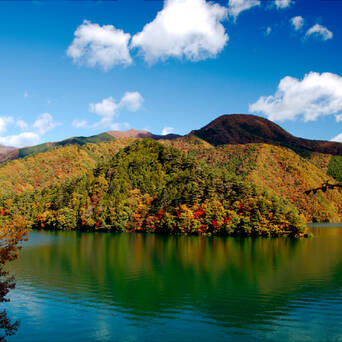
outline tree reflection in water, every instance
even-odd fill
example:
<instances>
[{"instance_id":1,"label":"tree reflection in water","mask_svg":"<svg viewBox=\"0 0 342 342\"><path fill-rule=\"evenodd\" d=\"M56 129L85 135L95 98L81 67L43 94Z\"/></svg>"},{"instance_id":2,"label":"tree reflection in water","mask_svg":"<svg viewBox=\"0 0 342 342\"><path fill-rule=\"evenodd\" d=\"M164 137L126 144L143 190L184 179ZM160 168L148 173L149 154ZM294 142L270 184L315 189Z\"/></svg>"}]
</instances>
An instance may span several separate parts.
<instances>
[{"instance_id":1,"label":"tree reflection in water","mask_svg":"<svg viewBox=\"0 0 342 342\"><path fill-rule=\"evenodd\" d=\"M9 272L5 270L5 264L19 257L17 253L20 246L17 244L22 240L25 235L24 226L23 222L13 222L14 223L0 229L0 303L8 302L10 300L6 297L9 291L15 287L15 280L13 276L10 276ZM5 341L7 336L13 335L18 331L19 322L17 321L12 322L8 316L6 310L0 310L0 342Z\"/></svg>"}]
</instances>

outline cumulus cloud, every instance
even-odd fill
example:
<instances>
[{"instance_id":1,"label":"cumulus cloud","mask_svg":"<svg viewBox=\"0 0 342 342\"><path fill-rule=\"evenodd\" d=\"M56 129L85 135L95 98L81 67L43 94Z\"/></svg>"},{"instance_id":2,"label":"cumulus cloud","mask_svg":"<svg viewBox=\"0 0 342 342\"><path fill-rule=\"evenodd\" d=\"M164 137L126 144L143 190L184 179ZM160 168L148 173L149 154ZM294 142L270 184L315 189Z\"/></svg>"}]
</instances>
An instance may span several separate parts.
<instances>
[{"instance_id":1,"label":"cumulus cloud","mask_svg":"<svg viewBox=\"0 0 342 342\"><path fill-rule=\"evenodd\" d=\"M5 117L0 117L0 133L1 133L5 132L8 126L9 125L13 123L14 121L12 117L8 116L3 116Z\"/></svg>"},{"instance_id":2,"label":"cumulus cloud","mask_svg":"<svg viewBox=\"0 0 342 342\"><path fill-rule=\"evenodd\" d=\"M316 24L310 28L306 33L305 36L308 37L312 36L315 37L322 39L324 41L328 40L333 38L333 33L325 27L319 24Z\"/></svg>"},{"instance_id":3,"label":"cumulus cloud","mask_svg":"<svg viewBox=\"0 0 342 342\"><path fill-rule=\"evenodd\" d=\"M138 92L126 92L122 98L119 105L121 106L119 107L126 107L131 111L136 111L140 109L144 100L140 93Z\"/></svg>"},{"instance_id":4,"label":"cumulus cloud","mask_svg":"<svg viewBox=\"0 0 342 342\"><path fill-rule=\"evenodd\" d=\"M121 109L126 109L130 111L136 111L140 109L144 100L142 96L139 92L126 92L118 103L112 96L111 96L102 100L101 102L89 104L89 111L98 115L102 118L100 121L94 124L95 127L99 126L112 127L114 118L117 117L118 113Z\"/></svg>"},{"instance_id":5,"label":"cumulus cloud","mask_svg":"<svg viewBox=\"0 0 342 342\"><path fill-rule=\"evenodd\" d=\"M229 0L228 5L228 11L230 16L234 17L235 20L241 12L251 9L251 8L256 6L260 6L260 0Z\"/></svg>"},{"instance_id":6,"label":"cumulus cloud","mask_svg":"<svg viewBox=\"0 0 342 342\"><path fill-rule=\"evenodd\" d=\"M17 125L20 129L24 130L28 129L28 124L24 121L19 119L19 120L16 121L16 127Z\"/></svg>"},{"instance_id":7,"label":"cumulus cloud","mask_svg":"<svg viewBox=\"0 0 342 342\"><path fill-rule=\"evenodd\" d=\"M100 102L98 103L91 103L89 106L89 111L98 115L104 118L112 118L116 112L116 111L119 106L115 101L113 97L109 97L104 99Z\"/></svg>"},{"instance_id":8,"label":"cumulus cloud","mask_svg":"<svg viewBox=\"0 0 342 342\"><path fill-rule=\"evenodd\" d=\"M44 114L40 114L33 124L32 126L37 130L40 135L44 135L44 134L52 129L58 125L57 123L53 121L53 118L51 114L47 113L42 113Z\"/></svg>"},{"instance_id":9,"label":"cumulus cloud","mask_svg":"<svg viewBox=\"0 0 342 342\"><path fill-rule=\"evenodd\" d=\"M204 0L166 0L164 4L164 8L159 12L154 20L144 26L143 30L132 37L131 48L137 48L149 64L170 58L184 58L193 61L197 61L209 58L214 58L225 46L229 38L221 22L227 17L227 9L219 4L210 3Z\"/></svg>"},{"instance_id":10,"label":"cumulus cloud","mask_svg":"<svg viewBox=\"0 0 342 342\"><path fill-rule=\"evenodd\" d=\"M290 21L296 31L300 30L303 27L304 23L304 18L301 16L296 16L292 18L291 17Z\"/></svg>"},{"instance_id":11,"label":"cumulus cloud","mask_svg":"<svg viewBox=\"0 0 342 342\"><path fill-rule=\"evenodd\" d=\"M38 143L40 139L40 137L37 133L31 132L24 132L17 135L13 135L2 137L0 137L0 143L5 145L7 146L22 147L34 145Z\"/></svg>"},{"instance_id":12,"label":"cumulus cloud","mask_svg":"<svg viewBox=\"0 0 342 342\"><path fill-rule=\"evenodd\" d=\"M166 135L170 134L174 132L174 128L172 127L165 127L162 129L162 133L160 134L165 135Z\"/></svg>"},{"instance_id":13,"label":"cumulus cloud","mask_svg":"<svg viewBox=\"0 0 342 342\"><path fill-rule=\"evenodd\" d=\"M132 64L132 59L130 55L128 44L130 39L130 34L118 29L111 25L106 25L100 26L99 24L93 23L85 19L82 24L77 28L74 34L75 38L67 50L67 55L72 58L74 62L84 63L91 67L98 65L106 71L119 64L126 66Z\"/></svg>"},{"instance_id":14,"label":"cumulus cloud","mask_svg":"<svg viewBox=\"0 0 342 342\"><path fill-rule=\"evenodd\" d=\"M339 134L330 140L330 141L334 142L338 142L342 143L342 133L340 134Z\"/></svg>"},{"instance_id":15,"label":"cumulus cloud","mask_svg":"<svg viewBox=\"0 0 342 342\"><path fill-rule=\"evenodd\" d=\"M266 115L270 120L277 121L294 120L301 116L306 121L315 121L319 116L332 115L336 115L336 119L339 120L342 109L342 77L332 73L323 73L309 72L302 80L288 76L282 79L275 94L270 96L262 96L254 103L249 106L249 111Z\"/></svg>"},{"instance_id":16,"label":"cumulus cloud","mask_svg":"<svg viewBox=\"0 0 342 342\"><path fill-rule=\"evenodd\" d=\"M290 6L292 0L275 0L275 4L277 8L281 9L286 8Z\"/></svg>"},{"instance_id":17,"label":"cumulus cloud","mask_svg":"<svg viewBox=\"0 0 342 342\"><path fill-rule=\"evenodd\" d=\"M53 128L59 124L54 122L53 117L48 113L44 113L39 115L31 126L24 121L19 119L15 120L11 117L0 117L0 133L4 133L9 125L20 128L23 132L19 134L0 136L0 143L9 146L21 147L26 146L37 144L40 140L42 135Z\"/></svg>"}]
</instances>

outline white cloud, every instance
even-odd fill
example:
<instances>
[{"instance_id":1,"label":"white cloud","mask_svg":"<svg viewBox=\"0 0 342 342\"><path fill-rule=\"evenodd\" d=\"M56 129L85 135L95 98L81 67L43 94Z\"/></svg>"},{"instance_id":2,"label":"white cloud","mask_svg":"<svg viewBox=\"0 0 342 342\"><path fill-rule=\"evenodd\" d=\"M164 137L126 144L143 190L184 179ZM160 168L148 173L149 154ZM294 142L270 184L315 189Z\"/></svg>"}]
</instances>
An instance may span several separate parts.
<instances>
[{"instance_id":1,"label":"white cloud","mask_svg":"<svg viewBox=\"0 0 342 342\"><path fill-rule=\"evenodd\" d=\"M20 129L24 130L28 129L28 124L24 121L19 119L19 120L16 121L16 127L17 125Z\"/></svg>"},{"instance_id":2,"label":"white cloud","mask_svg":"<svg viewBox=\"0 0 342 342\"><path fill-rule=\"evenodd\" d=\"M316 24L310 28L306 33L305 35L306 37L315 36L320 38L325 41L333 38L333 33L325 27L319 24Z\"/></svg>"},{"instance_id":3,"label":"white cloud","mask_svg":"<svg viewBox=\"0 0 342 342\"><path fill-rule=\"evenodd\" d=\"M42 113L44 114L40 114L32 126L37 130L40 135L44 135L44 134L58 125L57 123L53 121L53 118L51 114L47 113Z\"/></svg>"},{"instance_id":4,"label":"white cloud","mask_svg":"<svg viewBox=\"0 0 342 342\"><path fill-rule=\"evenodd\" d=\"M38 143L40 139L40 137L37 133L31 132L24 132L17 135L13 135L4 137L0 137L0 143L3 144L7 146L22 147L34 145Z\"/></svg>"},{"instance_id":5,"label":"white cloud","mask_svg":"<svg viewBox=\"0 0 342 342\"><path fill-rule=\"evenodd\" d=\"M172 133L173 131L174 133L174 128L172 127L164 127L161 134L163 135L167 135Z\"/></svg>"},{"instance_id":6,"label":"white cloud","mask_svg":"<svg viewBox=\"0 0 342 342\"><path fill-rule=\"evenodd\" d=\"M87 126L87 121L85 120L79 120L75 119L77 120L73 120L72 125L73 127L78 128L82 128Z\"/></svg>"},{"instance_id":7,"label":"white cloud","mask_svg":"<svg viewBox=\"0 0 342 342\"><path fill-rule=\"evenodd\" d=\"M22 133L5 136L0 136L0 143L9 146L21 147L26 146L37 144L40 140L41 136L58 125L58 124L53 121L52 115L48 113L44 113L39 115L29 130L30 126L24 121L20 119L16 120L9 116L5 117L0 117L0 133L4 133L9 125L18 127L22 130L25 130Z\"/></svg>"},{"instance_id":8,"label":"white cloud","mask_svg":"<svg viewBox=\"0 0 342 342\"><path fill-rule=\"evenodd\" d=\"M109 97L104 99L100 102L95 104L91 103L89 106L89 111L103 117L108 117L112 118L116 112L116 111L119 106L115 101L113 97Z\"/></svg>"},{"instance_id":9,"label":"white cloud","mask_svg":"<svg viewBox=\"0 0 342 342\"><path fill-rule=\"evenodd\" d=\"M330 141L334 142L338 142L342 143L342 133L340 134L339 134L335 137L330 140Z\"/></svg>"},{"instance_id":10,"label":"white cloud","mask_svg":"<svg viewBox=\"0 0 342 342\"><path fill-rule=\"evenodd\" d=\"M236 19L241 12L251 9L251 8L256 6L260 6L260 0L229 0L228 5L228 7L229 15L235 18Z\"/></svg>"},{"instance_id":11,"label":"white cloud","mask_svg":"<svg viewBox=\"0 0 342 342\"><path fill-rule=\"evenodd\" d=\"M310 72L301 80L288 76L282 79L279 84L275 95L260 97L256 103L249 105L249 111L251 112L264 114L271 120L277 121L294 120L299 117L303 117L304 121L315 121L319 116L332 115L337 115L337 119L342 112L342 77L338 75L330 73L324 73L320 74L315 72Z\"/></svg>"},{"instance_id":12,"label":"white cloud","mask_svg":"<svg viewBox=\"0 0 342 342\"><path fill-rule=\"evenodd\" d=\"M122 98L119 105L121 106L119 107L126 107L131 111L136 111L140 109L144 100L140 93L138 92L126 92Z\"/></svg>"},{"instance_id":13,"label":"white cloud","mask_svg":"<svg viewBox=\"0 0 342 342\"><path fill-rule=\"evenodd\" d=\"M12 124L14 120L13 119L13 118L9 116L4 116L6 117L0 117L0 133L2 133L6 131L8 125Z\"/></svg>"},{"instance_id":14,"label":"white cloud","mask_svg":"<svg viewBox=\"0 0 342 342\"><path fill-rule=\"evenodd\" d=\"M132 61L129 50L128 45L130 38L130 34L118 29L111 25L100 26L85 19L82 24L77 28L74 34L75 37L72 43L67 50L67 55L72 58L74 62L84 63L91 67L98 65L104 69L105 71L111 69L113 66L121 64L125 66L130 65Z\"/></svg>"},{"instance_id":15,"label":"white cloud","mask_svg":"<svg viewBox=\"0 0 342 342\"><path fill-rule=\"evenodd\" d=\"M164 4L164 8L159 12L154 20L144 26L143 30L132 37L131 48L138 48L140 52L144 57L145 61L151 64L156 62L160 59L165 60L169 58L185 58L192 61L197 61L209 58L214 58L225 46L229 38L221 22L227 17L227 9L219 4L210 3L203 0L166 0Z\"/></svg>"},{"instance_id":16,"label":"white cloud","mask_svg":"<svg viewBox=\"0 0 342 342\"><path fill-rule=\"evenodd\" d=\"M275 4L277 8L281 9L289 7L291 3L291 0L275 0Z\"/></svg>"},{"instance_id":17,"label":"white cloud","mask_svg":"<svg viewBox=\"0 0 342 342\"><path fill-rule=\"evenodd\" d=\"M119 102L116 102L114 98L110 96L110 97L104 99L98 103L89 103L89 111L98 115L102 118L100 121L94 124L95 127L99 126L103 126L110 127L114 124L113 121L114 118L117 117L119 110L126 108L127 110L132 111L136 111L140 109L144 100L142 96L139 92L126 92L123 96Z\"/></svg>"},{"instance_id":18,"label":"white cloud","mask_svg":"<svg viewBox=\"0 0 342 342\"><path fill-rule=\"evenodd\" d=\"M266 32L265 31L266 36L269 36L272 30L272 28L271 27L267 27Z\"/></svg>"},{"instance_id":19,"label":"white cloud","mask_svg":"<svg viewBox=\"0 0 342 342\"><path fill-rule=\"evenodd\" d=\"M342 114L337 114L339 115L335 115L336 121L337 122L341 122L342 120Z\"/></svg>"},{"instance_id":20,"label":"white cloud","mask_svg":"<svg viewBox=\"0 0 342 342\"><path fill-rule=\"evenodd\" d=\"M304 23L304 18L301 16L297 16L292 18L291 17L290 21L296 31L297 31L303 27Z\"/></svg>"}]
</instances>

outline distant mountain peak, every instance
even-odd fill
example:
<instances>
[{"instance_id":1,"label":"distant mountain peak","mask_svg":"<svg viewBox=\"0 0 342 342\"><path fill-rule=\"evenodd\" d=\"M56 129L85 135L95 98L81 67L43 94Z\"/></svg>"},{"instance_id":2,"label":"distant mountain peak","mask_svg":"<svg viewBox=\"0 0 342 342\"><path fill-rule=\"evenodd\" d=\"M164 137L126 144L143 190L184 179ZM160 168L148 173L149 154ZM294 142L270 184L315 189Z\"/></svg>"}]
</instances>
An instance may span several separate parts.
<instances>
[{"instance_id":1,"label":"distant mountain peak","mask_svg":"<svg viewBox=\"0 0 342 342\"><path fill-rule=\"evenodd\" d=\"M149 138L157 140L167 139L170 140L180 137L181 136L176 134L160 135L156 135L148 131L144 130L128 129L130 130L122 131L116 131L118 130L109 131L105 132L117 139L126 138Z\"/></svg>"},{"instance_id":2,"label":"distant mountain peak","mask_svg":"<svg viewBox=\"0 0 342 342\"><path fill-rule=\"evenodd\" d=\"M342 144L335 142L311 140L295 137L273 122L267 119L255 115L243 114L232 114L228 115L223 115L214 120L207 125L200 129L192 131L189 135L194 135L206 141L215 146L229 144L265 143L275 145L287 147L296 150L303 150L315 152L326 153L337 155L342 155Z\"/></svg>"},{"instance_id":3,"label":"distant mountain peak","mask_svg":"<svg viewBox=\"0 0 342 342\"><path fill-rule=\"evenodd\" d=\"M0 154L3 153L8 153L12 151L16 150L16 148L11 146L7 146L2 144L0 144Z\"/></svg>"}]
</instances>

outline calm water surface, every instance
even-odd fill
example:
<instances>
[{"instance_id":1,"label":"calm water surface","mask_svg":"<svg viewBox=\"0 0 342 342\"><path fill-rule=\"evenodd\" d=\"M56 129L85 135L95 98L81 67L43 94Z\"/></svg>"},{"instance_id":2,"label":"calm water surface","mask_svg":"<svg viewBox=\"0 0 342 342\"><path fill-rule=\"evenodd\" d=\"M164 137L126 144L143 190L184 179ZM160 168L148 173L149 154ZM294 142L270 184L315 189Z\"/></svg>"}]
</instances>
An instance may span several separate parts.
<instances>
[{"instance_id":1,"label":"calm water surface","mask_svg":"<svg viewBox=\"0 0 342 342\"><path fill-rule=\"evenodd\" d=\"M10 318L20 320L20 328L15 336L9 337L8 341L159 341L283 341L342 341L342 227L312 227L315 237L296 241L284 238L270 239L206 238L196 237L166 237L153 235L62 232L33 232L24 246L19 259L10 265L10 269L17 279L17 288L10 293L11 302L6 305Z\"/></svg>"}]
</instances>

